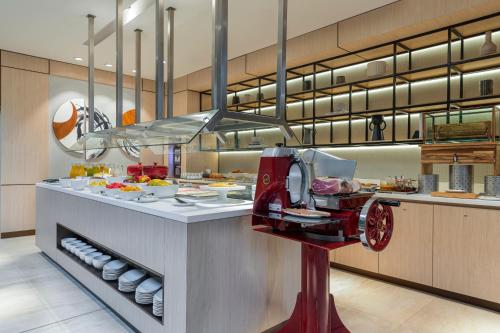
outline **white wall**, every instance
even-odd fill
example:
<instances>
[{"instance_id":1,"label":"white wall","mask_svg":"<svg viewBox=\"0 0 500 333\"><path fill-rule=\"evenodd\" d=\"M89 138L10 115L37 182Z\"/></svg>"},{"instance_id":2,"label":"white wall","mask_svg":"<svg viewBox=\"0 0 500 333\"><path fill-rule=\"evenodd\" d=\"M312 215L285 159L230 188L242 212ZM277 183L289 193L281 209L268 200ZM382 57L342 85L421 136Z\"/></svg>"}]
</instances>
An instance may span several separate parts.
<instances>
[{"instance_id":1,"label":"white wall","mask_svg":"<svg viewBox=\"0 0 500 333\"><path fill-rule=\"evenodd\" d=\"M83 98L87 101L87 82L83 81L58 77L54 76L49 76L49 117L47 125L49 128L49 177L59 177L68 175L70 168L73 163L85 163L84 157L73 153L67 152L54 136L52 128L52 122L53 116L57 110L62 104L71 99ZM99 84L95 84L95 106L108 115L114 127L115 123L115 113L107 110L115 110L115 87ZM138 163L137 161L124 154L121 149L115 148L109 149L99 158L89 162L99 162L123 165L126 169L126 165ZM134 107L134 92L130 89L124 89L124 111Z\"/></svg>"},{"instance_id":2,"label":"white wall","mask_svg":"<svg viewBox=\"0 0 500 333\"><path fill-rule=\"evenodd\" d=\"M420 172L420 148L417 146L404 145L402 146L355 147L341 148L330 148L322 150L342 158L357 160L357 165L355 177L360 178L379 179L384 180L389 176L405 176L413 179L417 179ZM244 172L256 173L258 171L259 159L261 152L249 152L223 152L219 153L219 171L224 173L235 169L239 169ZM474 171L474 177L475 181L474 190L477 194L484 191L484 176L493 173L493 167L489 165L476 165ZM444 190L448 189L448 165L436 165L433 172L439 174L440 180L440 189Z\"/></svg>"}]
</instances>

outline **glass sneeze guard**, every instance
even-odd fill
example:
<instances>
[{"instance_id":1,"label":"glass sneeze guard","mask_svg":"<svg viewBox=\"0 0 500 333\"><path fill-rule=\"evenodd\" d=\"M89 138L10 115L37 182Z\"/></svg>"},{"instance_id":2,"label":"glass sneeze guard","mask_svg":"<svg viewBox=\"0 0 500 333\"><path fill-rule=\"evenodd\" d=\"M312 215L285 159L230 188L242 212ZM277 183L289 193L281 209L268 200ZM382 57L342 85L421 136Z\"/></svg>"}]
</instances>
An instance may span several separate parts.
<instances>
[{"instance_id":1,"label":"glass sneeze guard","mask_svg":"<svg viewBox=\"0 0 500 333\"><path fill-rule=\"evenodd\" d=\"M210 132L227 133L242 130L265 129L263 128L281 127L281 123L275 117L251 114L242 112L236 112L230 111L222 112L224 111L214 110L179 116L167 119L156 120L128 126L109 129L85 134L72 146L67 150L78 152L87 150L113 148L120 148L130 146L140 147L190 143L198 134ZM295 134L291 131L292 134L295 138Z\"/></svg>"}]
</instances>

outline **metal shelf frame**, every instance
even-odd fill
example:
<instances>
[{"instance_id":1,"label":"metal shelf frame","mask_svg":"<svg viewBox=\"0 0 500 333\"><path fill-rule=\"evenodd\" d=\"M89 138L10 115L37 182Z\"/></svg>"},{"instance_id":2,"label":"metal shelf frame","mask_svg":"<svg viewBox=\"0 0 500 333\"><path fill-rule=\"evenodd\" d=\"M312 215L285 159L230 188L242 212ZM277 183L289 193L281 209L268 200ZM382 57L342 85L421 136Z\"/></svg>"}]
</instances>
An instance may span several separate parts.
<instances>
[{"instance_id":1,"label":"metal shelf frame","mask_svg":"<svg viewBox=\"0 0 500 333\"><path fill-rule=\"evenodd\" d=\"M466 42L489 31L500 32L500 11L492 14L445 27L433 30L357 51L293 67L287 69L287 81L301 79L303 91L287 92L287 103L300 103L302 107L302 116L298 118L291 118L287 109L287 119L290 123L301 124L303 142L308 128L312 128L311 143L302 145L309 147L343 147L352 145L423 144L422 136L418 139L412 139L411 115L431 112L490 107L500 104L500 95L464 97L464 77L472 73L500 69L500 52L485 56L465 57ZM228 85L228 96L235 96L251 89L257 89L254 100L241 101L236 104L228 103L228 110L236 112L251 112L259 115L275 105L276 97L264 97L261 90L276 83L276 72L234 83ZM349 67L363 64L382 59L386 60L388 72L380 76L355 80L338 84L334 83L335 73L342 70L348 71ZM415 82L420 84L442 78L446 83L446 96L441 100L423 103L415 103L412 92ZM391 120L391 129L387 140L376 142L369 141L369 118L375 114L382 114ZM440 46L446 49L445 62L417 67L414 63L416 52ZM387 107L377 108L370 108L370 93L379 89L392 90L392 101ZM334 140L334 122L347 121L347 143L339 143ZM318 144L316 127L319 123L330 123L330 144ZM356 142L353 138L353 120L365 119L365 142ZM406 138L397 137L397 124L396 117L400 115L407 115ZM318 114L317 104L318 98L330 98L330 114ZM358 110L353 107L353 93L365 92L364 110ZM334 107L334 98L343 96L348 98L347 109L342 112L335 112ZM240 146L237 133L234 134L234 148L224 148L217 142L217 151L257 150ZM407 98L404 105L398 100L397 89L406 89ZM319 84L317 74L328 75L329 72L329 85ZM458 99L452 92L452 80L458 79ZM211 96L211 91L207 90L200 93L200 107L204 96ZM203 149L201 136L198 147L203 151L214 151L214 149ZM307 112L306 103L313 103ZM294 147L292 145L283 140L285 146ZM309 89L305 81L311 81Z\"/></svg>"}]
</instances>

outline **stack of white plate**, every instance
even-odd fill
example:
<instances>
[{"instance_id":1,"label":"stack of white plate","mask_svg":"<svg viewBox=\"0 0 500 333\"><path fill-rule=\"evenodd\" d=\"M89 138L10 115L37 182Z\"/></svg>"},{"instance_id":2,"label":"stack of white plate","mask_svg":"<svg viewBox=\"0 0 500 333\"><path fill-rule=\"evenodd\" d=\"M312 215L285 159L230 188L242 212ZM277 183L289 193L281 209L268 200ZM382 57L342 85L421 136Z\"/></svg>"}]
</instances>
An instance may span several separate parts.
<instances>
[{"instance_id":1,"label":"stack of white plate","mask_svg":"<svg viewBox=\"0 0 500 333\"><path fill-rule=\"evenodd\" d=\"M163 289L161 289L154 295L153 300L153 312L152 310L153 315L158 316L163 316Z\"/></svg>"},{"instance_id":2,"label":"stack of white plate","mask_svg":"<svg viewBox=\"0 0 500 333\"><path fill-rule=\"evenodd\" d=\"M112 260L111 256L107 255L99 255L101 256L97 256L92 259L92 264L94 268L101 270L103 269L103 266Z\"/></svg>"},{"instance_id":3,"label":"stack of white plate","mask_svg":"<svg viewBox=\"0 0 500 333\"><path fill-rule=\"evenodd\" d=\"M77 241L77 239L73 237L69 237L61 239L61 246L65 249L67 244L72 242Z\"/></svg>"},{"instance_id":4,"label":"stack of white plate","mask_svg":"<svg viewBox=\"0 0 500 333\"><path fill-rule=\"evenodd\" d=\"M127 263L120 260L114 260L109 262L103 266L103 271L102 276L104 280L112 281L113 280L117 280L121 274L122 275L127 269Z\"/></svg>"},{"instance_id":5,"label":"stack of white plate","mask_svg":"<svg viewBox=\"0 0 500 333\"><path fill-rule=\"evenodd\" d=\"M91 265L92 267L92 260L96 257L101 256L104 254L101 252L89 252L91 253L87 253L84 257L84 260L87 265Z\"/></svg>"},{"instance_id":6,"label":"stack of white plate","mask_svg":"<svg viewBox=\"0 0 500 333\"><path fill-rule=\"evenodd\" d=\"M123 292L135 292L136 289L139 284L146 278L146 273L138 269L134 269L128 271L119 277L118 284L118 289Z\"/></svg>"},{"instance_id":7,"label":"stack of white plate","mask_svg":"<svg viewBox=\"0 0 500 333\"><path fill-rule=\"evenodd\" d=\"M135 295L135 299L137 303L142 304L149 304L153 303L153 298L155 293L162 287L161 283L158 279L154 278L149 278L143 282L137 287Z\"/></svg>"},{"instance_id":8,"label":"stack of white plate","mask_svg":"<svg viewBox=\"0 0 500 333\"><path fill-rule=\"evenodd\" d=\"M70 246L70 252L75 255L77 251L81 249L90 248L91 246L84 242L83 242L76 245L72 244Z\"/></svg>"},{"instance_id":9,"label":"stack of white plate","mask_svg":"<svg viewBox=\"0 0 500 333\"><path fill-rule=\"evenodd\" d=\"M88 244L75 248L74 255L78 257L80 257L81 252L86 250L92 248L92 246Z\"/></svg>"},{"instance_id":10,"label":"stack of white plate","mask_svg":"<svg viewBox=\"0 0 500 333\"><path fill-rule=\"evenodd\" d=\"M90 247L83 250L80 250L78 254L80 260L84 261L87 254L92 253L97 251L97 249L92 247Z\"/></svg>"},{"instance_id":11,"label":"stack of white plate","mask_svg":"<svg viewBox=\"0 0 500 333\"><path fill-rule=\"evenodd\" d=\"M73 249L73 248L84 243L83 241L79 240L74 240L76 241L71 241L66 243L65 245L66 251L67 249L70 253Z\"/></svg>"}]
</instances>

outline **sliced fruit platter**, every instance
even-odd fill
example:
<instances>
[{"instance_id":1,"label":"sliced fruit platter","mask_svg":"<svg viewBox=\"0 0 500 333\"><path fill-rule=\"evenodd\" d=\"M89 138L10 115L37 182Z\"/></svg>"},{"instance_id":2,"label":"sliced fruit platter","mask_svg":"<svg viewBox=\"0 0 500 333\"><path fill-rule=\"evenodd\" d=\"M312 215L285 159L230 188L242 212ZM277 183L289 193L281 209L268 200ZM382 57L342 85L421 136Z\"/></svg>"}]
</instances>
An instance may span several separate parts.
<instances>
[{"instance_id":1,"label":"sliced fruit platter","mask_svg":"<svg viewBox=\"0 0 500 333\"><path fill-rule=\"evenodd\" d=\"M106 180L94 180L89 183L89 188L92 193L97 194L101 194L105 189L108 184Z\"/></svg>"},{"instance_id":2,"label":"sliced fruit platter","mask_svg":"<svg viewBox=\"0 0 500 333\"><path fill-rule=\"evenodd\" d=\"M145 194L145 190L144 192L141 187L131 185L127 185L123 187L120 187L118 191L117 196L119 199L128 200L133 200Z\"/></svg>"}]
</instances>

